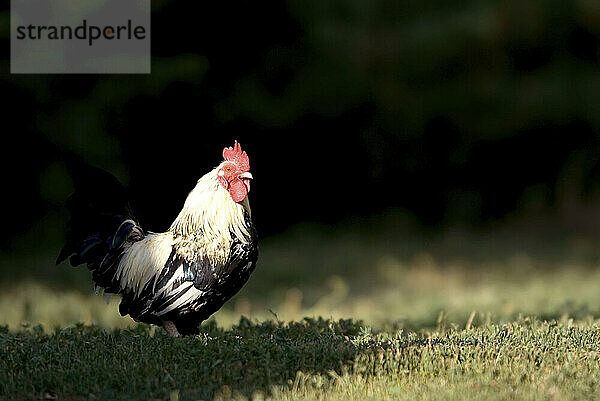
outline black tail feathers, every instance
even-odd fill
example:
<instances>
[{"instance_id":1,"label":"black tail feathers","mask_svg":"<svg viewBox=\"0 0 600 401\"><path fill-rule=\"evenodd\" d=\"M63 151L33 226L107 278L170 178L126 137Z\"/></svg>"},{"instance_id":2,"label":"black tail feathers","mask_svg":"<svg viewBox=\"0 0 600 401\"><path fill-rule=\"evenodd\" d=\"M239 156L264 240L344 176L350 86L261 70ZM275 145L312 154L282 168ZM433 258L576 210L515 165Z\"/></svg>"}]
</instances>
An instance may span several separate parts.
<instances>
[{"instance_id":1,"label":"black tail feathers","mask_svg":"<svg viewBox=\"0 0 600 401\"><path fill-rule=\"evenodd\" d=\"M71 215L67 227L66 243L62 249L57 259L57 265L70 257L70 265L75 266L86 263L88 267L93 273L93 278L95 283L110 292L116 291L114 280L114 271L126 244L141 240L145 234L133 217L129 207L125 189L113 175L101 169L87 165L81 162L71 160L66 163L74 182L75 192L67 199L66 206Z\"/></svg>"}]
</instances>

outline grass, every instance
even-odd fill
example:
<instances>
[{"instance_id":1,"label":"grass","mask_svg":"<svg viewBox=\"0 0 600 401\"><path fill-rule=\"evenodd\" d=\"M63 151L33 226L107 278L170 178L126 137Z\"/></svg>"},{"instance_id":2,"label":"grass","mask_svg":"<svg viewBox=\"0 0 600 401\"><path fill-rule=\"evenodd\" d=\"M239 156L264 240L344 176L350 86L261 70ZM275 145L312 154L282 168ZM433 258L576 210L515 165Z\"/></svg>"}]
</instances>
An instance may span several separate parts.
<instances>
[{"instance_id":1,"label":"grass","mask_svg":"<svg viewBox=\"0 0 600 401\"><path fill-rule=\"evenodd\" d=\"M206 326L202 334L196 337L173 339L146 327L111 331L81 325L47 334L38 329L0 334L1 361L0 392L9 399L168 399L284 399L340 399L349 400L380 399L507 399L597 399L600 395L600 322L595 320L583 322L564 321L541 322L535 319L521 318L514 322L499 325L491 324L469 329L436 330L422 334L393 330L375 333L359 322L306 319L300 322L285 323L270 321L255 324L245 319L228 330L220 329L214 324Z\"/></svg>"},{"instance_id":2,"label":"grass","mask_svg":"<svg viewBox=\"0 0 600 401\"><path fill-rule=\"evenodd\" d=\"M275 238L262 240L260 266L246 287L203 327L201 336L179 339L167 338L161 329L138 324L117 314L117 300L93 295L86 270L52 266L50 253L8 258L0 265L0 340L0 399L14 400L129 399L162 400L258 399L309 400L422 399L600 399L600 303L598 255L593 239L572 236L546 226L510 226L489 232L446 231L443 235L414 234L414 230L397 228L411 224L395 214L353 223L334 230L325 227L303 226Z\"/></svg>"}]
</instances>

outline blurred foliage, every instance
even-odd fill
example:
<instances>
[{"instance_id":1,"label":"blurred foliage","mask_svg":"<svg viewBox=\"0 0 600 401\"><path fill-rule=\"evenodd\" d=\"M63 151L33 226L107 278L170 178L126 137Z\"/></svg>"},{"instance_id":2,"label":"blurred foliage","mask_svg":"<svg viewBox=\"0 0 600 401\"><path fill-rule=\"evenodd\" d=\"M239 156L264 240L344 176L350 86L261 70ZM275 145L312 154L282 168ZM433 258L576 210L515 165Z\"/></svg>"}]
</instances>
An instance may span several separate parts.
<instances>
[{"instance_id":1,"label":"blurred foliage","mask_svg":"<svg viewBox=\"0 0 600 401\"><path fill-rule=\"evenodd\" d=\"M130 186L136 210L148 228L158 231L168 226L195 180L218 162L220 149L237 138L248 148L257 180L251 198L262 234L273 234L301 220L333 222L344 216L371 213L389 207L404 207L426 224L483 223L514 212L567 211L567 220L577 222L585 204L598 199L600 171L600 78L598 74L600 10L597 1L485 1L363 2L354 0L320 1L193 3L159 0L153 2L152 29L152 74L147 76L91 75L72 76L0 75L0 88L10 102L3 121L12 142L2 160L6 186L14 196L4 197L5 210L15 210L5 218L2 245L14 249L13 237L58 208L71 189L61 159L75 155L112 172ZM0 12L2 42L8 47L8 8ZM0 60L7 73L9 59Z\"/></svg>"}]
</instances>

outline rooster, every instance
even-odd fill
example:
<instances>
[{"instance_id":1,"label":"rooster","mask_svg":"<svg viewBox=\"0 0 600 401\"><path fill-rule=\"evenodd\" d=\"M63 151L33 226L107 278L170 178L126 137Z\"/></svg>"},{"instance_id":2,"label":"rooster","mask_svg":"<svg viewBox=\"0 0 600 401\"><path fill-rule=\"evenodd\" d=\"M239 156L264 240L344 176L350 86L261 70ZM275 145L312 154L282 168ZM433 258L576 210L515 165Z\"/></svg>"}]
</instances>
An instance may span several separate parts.
<instances>
[{"instance_id":1,"label":"rooster","mask_svg":"<svg viewBox=\"0 0 600 401\"><path fill-rule=\"evenodd\" d=\"M225 302L238 292L247 281L255 268L258 256L257 235L252 221L248 196L251 177L248 155L236 141L234 146L223 149L224 161L197 181L195 188L189 193L182 209L167 231L158 233L144 231L133 216L126 201L125 190L115 177L99 169L90 168L74 170L75 193L67 200L67 207L72 215L67 228L67 240L57 259L57 265L69 257L72 266L87 264L97 289L107 293L120 294L122 298L119 308L121 315L130 315L134 320L162 326L170 336L198 334L200 323L221 308Z\"/></svg>"}]
</instances>

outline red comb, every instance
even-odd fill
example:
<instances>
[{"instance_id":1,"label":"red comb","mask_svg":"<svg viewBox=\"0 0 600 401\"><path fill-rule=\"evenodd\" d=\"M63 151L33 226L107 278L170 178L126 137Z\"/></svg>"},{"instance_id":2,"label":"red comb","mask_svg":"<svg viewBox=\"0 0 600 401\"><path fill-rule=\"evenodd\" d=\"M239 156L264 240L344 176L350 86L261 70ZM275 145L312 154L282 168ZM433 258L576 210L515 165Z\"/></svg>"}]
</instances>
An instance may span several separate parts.
<instances>
[{"instance_id":1,"label":"red comb","mask_svg":"<svg viewBox=\"0 0 600 401\"><path fill-rule=\"evenodd\" d=\"M245 151L242 151L241 147L236 140L233 147L227 147L223 149L223 156L225 160L233 162L237 164L239 168L243 171L249 171L250 168L249 163L249 159Z\"/></svg>"}]
</instances>

